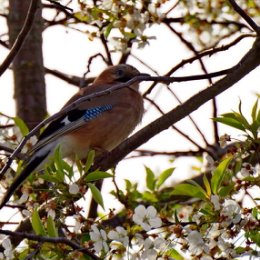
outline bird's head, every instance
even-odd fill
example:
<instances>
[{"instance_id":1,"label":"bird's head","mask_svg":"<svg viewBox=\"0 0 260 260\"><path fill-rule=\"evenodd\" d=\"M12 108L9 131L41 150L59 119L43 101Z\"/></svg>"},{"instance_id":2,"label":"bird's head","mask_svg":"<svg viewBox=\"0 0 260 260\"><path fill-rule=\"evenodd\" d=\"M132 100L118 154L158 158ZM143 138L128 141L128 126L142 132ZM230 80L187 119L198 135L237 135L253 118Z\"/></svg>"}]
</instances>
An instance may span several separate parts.
<instances>
[{"instance_id":1,"label":"bird's head","mask_svg":"<svg viewBox=\"0 0 260 260\"><path fill-rule=\"evenodd\" d=\"M142 75L137 69L130 65L124 64L118 64L120 65L112 66L111 66L106 69L98 76L94 82L95 83L102 84L107 83L105 84L117 83L121 83L126 82L130 80L136 76L141 75Z\"/></svg>"}]
</instances>

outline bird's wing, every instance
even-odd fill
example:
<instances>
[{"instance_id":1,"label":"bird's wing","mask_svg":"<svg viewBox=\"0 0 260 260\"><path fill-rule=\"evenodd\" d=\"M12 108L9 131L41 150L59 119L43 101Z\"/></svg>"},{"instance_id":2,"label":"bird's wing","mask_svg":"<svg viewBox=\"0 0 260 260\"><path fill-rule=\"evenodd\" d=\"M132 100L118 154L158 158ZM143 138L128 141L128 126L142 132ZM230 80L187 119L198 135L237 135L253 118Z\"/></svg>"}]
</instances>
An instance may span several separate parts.
<instances>
[{"instance_id":1,"label":"bird's wing","mask_svg":"<svg viewBox=\"0 0 260 260\"><path fill-rule=\"evenodd\" d=\"M39 150L47 144L56 140L60 137L77 129L83 126L92 120L100 116L105 112L111 110L113 106L110 104L102 105L84 109L74 109L68 112L64 115L49 124L47 128L43 131L39 137L38 143L34 146L31 152L33 153Z\"/></svg>"}]
</instances>

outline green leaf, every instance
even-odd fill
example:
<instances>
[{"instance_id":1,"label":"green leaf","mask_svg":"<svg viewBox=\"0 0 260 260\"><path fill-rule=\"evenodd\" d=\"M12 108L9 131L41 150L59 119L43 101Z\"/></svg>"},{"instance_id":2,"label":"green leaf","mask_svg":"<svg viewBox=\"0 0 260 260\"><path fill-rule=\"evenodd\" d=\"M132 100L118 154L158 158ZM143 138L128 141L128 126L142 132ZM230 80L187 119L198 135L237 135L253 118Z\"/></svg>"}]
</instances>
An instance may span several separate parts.
<instances>
[{"instance_id":1,"label":"green leaf","mask_svg":"<svg viewBox=\"0 0 260 260\"><path fill-rule=\"evenodd\" d=\"M147 188L151 190L152 191L154 190L156 181L155 179L155 175L152 170L148 167L145 166L146 174L146 184Z\"/></svg>"},{"instance_id":2,"label":"green leaf","mask_svg":"<svg viewBox=\"0 0 260 260\"><path fill-rule=\"evenodd\" d=\"M92 172L87 175L85 179L87 183L88 182L91 182L106 178L111 178L112 176L113 175L106 172L100 171L97 170L97 171Z\"/></svg>"},{"instance_id":3,"label":"green leaf","mask_svg":"<svg viewBox=\"0 0 260 260\"><path fill-rule=\"evenodd\" d=\"M101 192L100 191L97 187L96 189L96 186L91 183L89 183L87 184L90 189L93 196L93 198L104 210L104 204Z\"/></svg>"},{"instance_id":4,"label":"green leaf","mask_svg":"<svg viewBox=\"0 0 260 260\"><path fill-rule=\"evenodd\" d=\"M90 20L89 16L83 14L83 12L75 12L74 15L74 17L78 19L78 20L82 22L86 22L90 21Z\"/></svg>"},{"instance_id":5,"label":"green leaf","mask_svg":"<svg viewBox=\"0 0 260 260\"><path fill-rule=\"evenodd\" d=\"M19 248L23 250L19 250L19 258L16 259L18 260L23 260L27 258L30 253L30 249L28 248L24 248L26 249Z\"/></svg>"},{"instance_id":6,"label":"green leaf","mask_svg":"<svg viewBox=\"0 0 260 260\"><path fill-rule=\"evenodd\" d=\"M77 154L75 160L76 166L78 171L81 175L81 177L83 172L83 168L82 161L78 158Z\"/></svg>"},{"instance_id":7,"label":"green leaf","mask_svg":"<svg viewBox=\"0 0 260 260\"><path fill-rule=\"evenodd\" d=\"M252 215L256 220L260 220L260 209L259 209L256 207L252 209Z\"/></svg>"},{"instance_id":8,"label":"green leaf","mask_svg":"<svg viewBox=\"0 0 260 260\"><path fill-rule=\"evenodd\" d=\"M211 189L210 184L206 175L205 173L203 176L203 182L206 189L207 194L210 198L211 194Z\"/></svg>"},{"instance_id":9,"label":"green leaf","mask_svg":"<svg viewBox=\"0 0 260 260\"><path fill-rule=\"evenodd\" d=\"M201 193L203 193L207 198L208 196L206 192L196 181L192 180L187 180L187 182L193 185L197 188L199 188L197 189L201 191Z\"/></svg>"},{"instance_id":10,"label":"green leaf","mask_svg":"<svg viewBox=\"0 0 260 260\"><path fill-rule=\"evenodd\" d=\"M168 250L167 250L165 254L171 258L175 259L176 260L183 260L185 259L182 255L178 253L178 251L172 248Z\"/></svg>"},{"instance_id":11,"label":"green leaf","mask_svg":"<svg viewBox=\"0 0 260 260\"><path fill-rule=\"evenodd\" d=\"M235 112L234 113L234 114L239 121L243 124L246 129L250 129L250 125L249 123L243 115L242 110L242 103L240 99L239 106L239 113Z\"/></svg>"},{"instance_id":12,"label":"green leaf","mask_svg":"<svg viewBox=\"0 0 260 260\"><path fill-rule=\"evenodd\" d=\"M158 200L156 196L153 192L146 191L144 192L143 192L142 196L144 200L151 202L158 202Z\"/></svg>"},{"instance_id":13,"label":"green leaf","mask_svg":"<svg viewBox=\"0 0 260 260\"><path fill-rule=\"evenodd\" d=\"M51 216L49 216L47 220L47 228L48 236L53 237L58 237L58 233L56 228L55 223Z\"/></svg>"},{"instance_id":14,"label":"green leaf","mask_svg":"<svg viewBox=\"0 0 260 260\"><path fill-rule=\"evenodd\" d=\"M178 217L178 213L176 209L174 211L174 216L176 224L179 224L180 222L179 218Z\"/></svg>"},{"instance_id":15,"label":"green leaf","mask_svg":"<svg viewBox=\"0 0 260 260\"><path fill-rule=\"evenodd\" d=\"M170 177L175 169L176 168L169 168L162 172L158 178L156 185L157 188L159 189L162 184Z\"/></svg>"},{"instance_id":16,"label":"green leaf","mask_svg":"<svg viewBox=\"0 0 260 260\"><path fill-rule=\"evenodd\" d=\"M246 252L247 251L249 250L243 247L237 247L236 249L235 247L235 252L240 255Z\"/></svg>"},{"instance_id":17,"label":"green leaf","mask_svg":"<svg viewBox=\"0 0 260 260\"><path fill-rule=\"evenodd\" d=\"M60 181L57 177L56 179L56 176L53 176L47 173L45 173L41 175L41 179L46 180L46 181L56 183L60 183Z\"/></svg>"},{"instance_id":18,"label":"green leaf","mask_svg":"<svg viewBox=\"0 0 260 260\"><path fill-rule=\"evenodd\" d=\"M247 232L246 232L245 236L251 240L253 242L259 247L260 245L260 234L259 230L252 230Z\"/></svg>"},{"instance_id":19,"label":"green leaf","mask_svg":"<svg viewBox=\"0 0 260 260\"><path fill-rule=\"evenodd\" d=\"M90 235L89 233L82 233L81 236L81 241L82 243L87 242L91 240Z\"/></svg>"},{"instance_id":20,"label":"green leaf","mask_svg":"<svg viewBox=\"0 0 260 260\"><path fill-rule=\"evenodd\" d=\"M90 168L94 161L95 156L95 152L94 150L90 150L88 153L87 159L84 169L85 172L88 172Z\"/></svg>"},{"instance_id":21,"label":"green leaf","mask_svg":"<svg viewBox=\"0 0 260 260\"><path fill-rule=\"evenodd\" d=\"M133 185L132 184L128 179L123 180L125 181L126 190L129 191L130 191Z\"/></svg>"},{"instance_id":22,"label":"green leaf","mask_svg":"<svg viewBox=\"0 0 260 260\"><path fill-rule=\"evenodd\" d=\"M18 117L14 117L13 119L16 125L20 130L23 136L25 136L29 133L29 129L25 123L22 119Z\"/></svg>"},{"instance_id":23,"label":"green leaf","mask_svg":"<svg viewBox=\"0 0 260 260\"><path fill-rule=\"evenodd\" d=\"M213 193L217 195L218 193L226 172L226 170L228 166L231 161L232 158L230 157L225 159L224 159L218 166L214 171L211 180L211 188Z\"/></svg>"},{"instance_id":24,"label":"green leaf","mask_svg":"<svg viewBox=\"0 0 260 260\"><path fill-rule=\"evenodd\" d=\"M58 146L54 153L54 164L56 168L56 175L57 179L61 182L65 181L64 180L65 175L63 166L64 164L63 165L63 160L61 156L60 149L60 147Z\"/></svg>"},{"instance_id":25,"label":"green leaf","mask_svg":"<svg viewBox=\"0 0 260 260\"><path fill-rule=\"evenodd\" d=\"M241 123L244 127L245 129L249 129L250 131L250 125L246 118L241 114L236 112L234 112L234 114L239 122L241 122Z\"/></svg>"},{"instance_id":26,"label":"green leaf","mask_svg":"<svg viewBox=\"0 0 260 260\"><path fill-rule=\"evenodd\" d=\"M234 184L232 184L227 186L221 187L220 186L219 193L218 191L220 197L225 197L230 194L231 190L232 192L234 188Z\"/></svg>"},{"instance_id":27,"label":"green leaf","mask_svg":"<svg viewBox=\"0 0 260 260\"><path fill-rule=\"evenodd\" d=\"M198 198L204 200L208 199L207 198L207 195L205 191L202 191L202 190L201 186L200 188L191 184L182 183L175 186L173 191L172 192L173 195L180 195L189 196L194 198Z\"/></svg>"},{"instance_id":28,"label":"green leaf","mask_svg":"<svg viewBox=\"0 0 260 260\"><path fill-rule=\"evenodd\" d=\"M259 109L256 117L256 120L259 124L260 120L260 109Z\"/></svg>"},{"instance_id":29,"label":"green leaf","mask_svg":"<svg viewBox=\"0 0 260 260\"><path fill-rule=\"evenodd\" d=\"M32 214L32 221L31 221L33 229L37 236L38 235L44 235L46 234L45 231L44 227L42 223L39 215L37 209L34 209L33 213Z\"/></svg>"},{"instance_id":30,"label":"green leaf","mask_svg":"<svg viewBox=\"0 0 260 260\"><path fill-rule=\"evenodd\" d=\"M105 38L109 38L108 37L110 33L113 28L113 23L109 23L108 26L105 27L105 29L104 34Z\"/></svg>"},{"instance_id":31,"label":"green leaf","mask_svg":"<svg viewBox=\"0 0 260 260\"><path fill-rule=\"evenodd\" d=\"M240 130L245 131L245 127L237 120L232 118L224 117L220 117L216 118L213 118L213 122L214 121L228 125L232 127Z\"/></svg>"},{"instance_id":32,"label":"green leaf","mask_svg":"<svg viewBox=\"0 0 260 260\"><path fill-rule=\"evenodd\" d=\"M126 37L129 39L132 39L136 38L136 34L132 32L122 31L124 32L121 31L124 35Z\"/></svg>"},{"instance_id":33,"label":"green leaf","mask_svg":"<svg viewBox=\"0 0 260 260\"><path fill-rule=\"evenodd\" d=\"M252 109L251 114L252 120L255 121L257 120L257 113L258 103L258 99L257 99Z\"/></svg>"}]
</instances>

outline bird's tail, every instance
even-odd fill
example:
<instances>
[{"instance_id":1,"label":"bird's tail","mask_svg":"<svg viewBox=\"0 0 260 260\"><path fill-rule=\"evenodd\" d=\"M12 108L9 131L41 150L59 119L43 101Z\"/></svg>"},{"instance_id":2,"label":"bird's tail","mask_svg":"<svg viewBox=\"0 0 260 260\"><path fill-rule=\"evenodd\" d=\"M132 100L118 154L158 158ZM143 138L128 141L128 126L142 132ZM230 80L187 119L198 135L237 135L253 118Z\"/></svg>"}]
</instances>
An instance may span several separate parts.
<instances>
[{"instance_id":1,"label":"bird's tail","mask_svg":"<svg viewBox=\"0 0 260 260\"><path fill-rule=\"evenodd\" d=\"M13 194L25 180L27 177L41 165L42 165L44 161L47 157L49 155L50 151L45 151L47 152L36 155L38 154L35 154L32 158L27 164L20 174L13 182L4 195L0 203L0 209L5 206L5 205L9 200Z\"/></svg>"}]
</instances>

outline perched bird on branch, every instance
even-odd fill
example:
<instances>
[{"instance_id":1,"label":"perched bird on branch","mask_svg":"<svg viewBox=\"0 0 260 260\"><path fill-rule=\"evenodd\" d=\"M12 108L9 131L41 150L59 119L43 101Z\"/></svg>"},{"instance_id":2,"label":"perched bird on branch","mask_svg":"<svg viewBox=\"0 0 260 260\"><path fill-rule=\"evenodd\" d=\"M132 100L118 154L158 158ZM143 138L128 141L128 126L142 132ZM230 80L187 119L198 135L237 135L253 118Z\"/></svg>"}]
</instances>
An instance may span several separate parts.
<instances>
[{"instance_id":1,"label":"perched bird on branch","mask_svg":"<svg viewBox=\"0 0 260 260\"><path fill-rule=\"evenodd\" d=\"M14 192L25 180L32 172L42 169L44 165L53 154L58 145L62 157L68 157L72 159L76 156L80 159L85 159L89 150L93 149L97 151L110 151L127 138L141 120L143 113L143 100L138 90L139 84L135 83L128 86L98 97L79 103L76 107L52 122L47 127L40 135L38 141L31 151L29 158L25 164L24 168L20 174L13 182L5 194L0 204L0 209L7 203ZM136 76L141 75L137 69L129 65L122 64L109 67L100 74L91 86L81 89L67 102L63 108L82 97L95 93L106 90L117 84L127 82Z\"/></svg>"}]
</instances>

